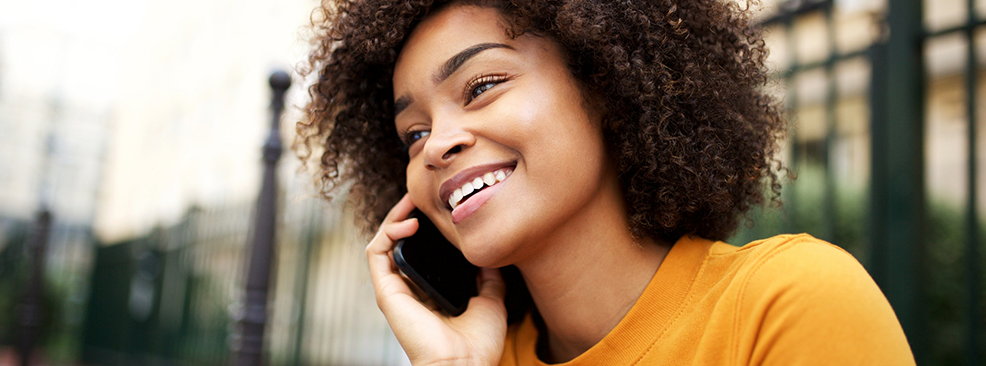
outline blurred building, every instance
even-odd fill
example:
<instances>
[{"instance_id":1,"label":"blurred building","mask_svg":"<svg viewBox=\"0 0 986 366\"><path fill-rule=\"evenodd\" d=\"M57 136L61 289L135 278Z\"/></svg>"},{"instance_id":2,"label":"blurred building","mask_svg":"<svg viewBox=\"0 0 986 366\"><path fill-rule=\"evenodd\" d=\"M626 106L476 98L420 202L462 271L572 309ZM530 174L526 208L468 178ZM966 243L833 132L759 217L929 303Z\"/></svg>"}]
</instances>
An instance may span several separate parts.
<instances>
[{"instance_id":1,"label":"blurred building","mask_svg":"<svg viewBox=\"0 0 986 366\"><path fill-rule=\"evenodd\" d=\"M0 215L27 218L35 212L42 197L47 197L63 219L94 222L98 236L110 242L146 233L155 225L175 223L190 205L215 205L227 202L251 201L258 189L260 149L267 120L268 88L265 77L275 68L291 68L304 59L308 46L303 37L309 13L318 2L307 0L287 2L255 1L190 1L158 2L105 0L90 2L59 0L42 2L0 1L0 144ZM292 90L291 101L301 101L301 87Z\"/></svg>"},{"instance_id":2,"label":"blurred building","mask_svg":"<svg viewBox=\"0 0 986 366\"><path fill-rule=\"evenodd\" d=\"M172 357L190 362L222 362L230 350L236 303L241 300L244 247L251 229L251 212L259 190L262 147L270 121L268 75L275 69L292 70L307 57L309 17L318 0L267 1L191 0L156 2L142 0L50 1L0 0L0 311L12 312L24 289L4 284L23 282L23 240L36 214L45 206L54 213L55 221L46 259L47 291L61 303L56 313L46 317L59 324L39 347L58 363L85 357L143 363L158 357ZM328 229L343 221L340 207L317 202L307 174L297 174L299 164L288 149L280 165L283 210L279 268L269 333L274 360L285 362L299 349L322 363L407 362L373 302L358 241L346 227L317 237L302 231L316 221ZM288 146L307 93L300 80L295 80L281 128ZM0 314L0 363L15 328L7 315ZM307 301L296 289L313 280L309 310L300 310ZM111 328L94 328L92 319L110 320ZM322 265L304 273L311 255ZM319 327L303 327L312 318Z\"/></svg>"}]
</instances>

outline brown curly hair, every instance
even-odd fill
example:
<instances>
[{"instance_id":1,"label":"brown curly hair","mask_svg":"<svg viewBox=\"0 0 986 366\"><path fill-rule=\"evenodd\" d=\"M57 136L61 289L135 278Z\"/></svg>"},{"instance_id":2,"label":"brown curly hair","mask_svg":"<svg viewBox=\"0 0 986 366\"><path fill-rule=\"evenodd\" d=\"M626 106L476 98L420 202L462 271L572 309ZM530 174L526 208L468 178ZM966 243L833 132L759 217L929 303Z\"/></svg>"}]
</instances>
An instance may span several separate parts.
<instances>
[{"instance_id":1,"label":"brown curly hair","mask_svg":"<svg viewBox=\"0 0 986 366\"><path fill-rule=\"evenodd\" d=\"M551 38L565 49L569 69L586 91L605 106L605 136L611 156L617 164L630 219L634 235L672 241L686 233L720 241L730 236L749 207L769 201L779 203L781 163L774 157L786 126L779 103L767 93L766 49L759 30L748 14L730 0L621 0L473 1L467 3L498 8L508 25L507 33L514 37L527 33ZM420 20L451 2L438 0L325 0L312 16L316 43L302 74L318 74L318 80L309 89L311 100L307 107L307 118L297 124L296 152L304 162L320 154L320 164L316 178L321 194L329 198L333 188L351 183L349 198L364 228L372 232L406 191L405 170L408 161L394 125L392 78L394 65L405 38Z\"/></svg>"}]
</instances>

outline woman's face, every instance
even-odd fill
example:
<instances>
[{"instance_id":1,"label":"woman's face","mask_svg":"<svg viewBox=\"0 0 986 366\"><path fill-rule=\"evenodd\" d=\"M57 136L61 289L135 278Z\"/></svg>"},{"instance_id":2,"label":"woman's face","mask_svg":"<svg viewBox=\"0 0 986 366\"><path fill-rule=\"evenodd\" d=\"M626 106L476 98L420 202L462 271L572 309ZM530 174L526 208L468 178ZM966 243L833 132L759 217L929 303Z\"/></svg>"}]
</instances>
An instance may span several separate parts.
<instances>
[{"instance_id":1,"label":"woman's face","mask_svg":"<svg viewBox=\"0 0 986 366\"><path fill-rule=\"evenodd\" d=\"M593 213L596 201L613 197L600 192L611 191L618 183L615 171L607 161L599 111L590 110L573 76L569 73L559 45L548 39L528 34L512 39L506 35L503 21L496 9L455 4L426 18L409 36L397 61L393 79L397 130L409 148L410 161L407 167L407 187L414 204L429 216L441 230L475 264L489 268L519 263L564 233L586 229L571 227Z\"/></svg>"}]
</instances>

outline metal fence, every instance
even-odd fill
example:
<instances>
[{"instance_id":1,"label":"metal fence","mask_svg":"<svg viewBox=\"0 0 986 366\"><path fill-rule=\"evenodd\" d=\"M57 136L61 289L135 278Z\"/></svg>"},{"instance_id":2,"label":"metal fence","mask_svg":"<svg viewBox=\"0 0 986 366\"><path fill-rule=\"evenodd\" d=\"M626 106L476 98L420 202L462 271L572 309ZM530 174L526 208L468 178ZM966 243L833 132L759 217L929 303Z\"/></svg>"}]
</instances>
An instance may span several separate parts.
<instances>
[{"instance_id":1,"label":"metal fence","mask_svg":"<svg viewBox=\"0 0 986 366\"><path fill-rule=\"evenodd\" d=\"M917 0L891 0L886 7L852 13L838 10L850 1L786 1L777 13L762 21L769 40L793 123L787 159L799 179L785 191L785 210L756 216L757 226L738 235L737 243L775 230L807 232L845 247L863 262L890 300L920 365L980 365L984 359L983 297L982 226L978 211L983 205L977 146L983 137L976 125L983 119L977 115L978 90L986 85L977 72L983 67L984 35L983 5L971 0L924 2ZM938 16L954 10L964 10L964 16Z\"/></svg>"},{"instance_id":2,"label":"metal fence","mask_svg":"<svg viewBox=\"0 0 986 366\"><path fill-rule=\"evenodd\" d=\"M243 254L251 224L251 206L193 209L175 226L161 228L144 237L119 243L97 243L88 227L66 225L55 220L50 233L44 263L43 318L33 360L39 364L144 365L228 365L234 338L235 318L242 300ZM339 216L340 210L314 198L291 199L282 206L268 329L267 358L271 365L377 365L406 363L406 359L375 304L365 265L360 236L341 223L350 221ZM30 272L31 222L0 219L0 336L0 363L19 358L14 353L21 334L18 318Z\"/></svg>"},{"instance_id":3,"label":"metal fence","mask_svg":"<svg viewBox=\"0 0 986 366\"><path fill-rule=\"evenodd\" d=\"M57 220L49 226L47 210L36 223L0 219L0 365L16 359L23 364L164 365L218 365L247 362L277 365L376 365L408 363L375 303L361 243L369 239L354 233L338 205L332 206L311 195L310 180L295 173L291 166L274 169L280 157L278 123L285 84L275 93L272 134L265 146L265 185L256 209L252 205L190 209L177 224L153 230L150 234L124 242L99 243L88 226L68 227ZM262 298L250 293L250 278L259 274L264 280ZM274 251L257 255L258 242ZM285 188L277 189L276 180L291 183ZM251 306L257 309L262 316L250 315ZM269 226L265 235L260 229L265 221ZM249 337L262 340L256 344L245 341ZM249 272L244 259L252 259ZM283 82L287 75L277 74Z\"/></svg>"},{"instance_id":4,"label":"metal fence","mask_svg":"<svg viewBox=\"0 0 986 366\"><path fill-rule=\"evenodd\" d=\"M221 365L230 363L231 347L237 343L234 319L242 311L244 266L243 261L252 215L249 206L219 209L196 209L189 212L180 224L156 231L147 237L97 248L81 358L84 363L103 365L159 364ZM368 365L399 364L405 357L375 305L368 279L359 238L333 215L337 210L312 198L287 203L283 206L279 229L266 345L268 364L277 365L337 364L342 365Z\"/></svg>"},{"instance_id":5,"label":"metal fence","mask_svg":"<svg viewBox=\"0 0 986 366\"><path fill-rule=\"evenodd\" d=\"M233 364L242 366L268 364L282 365L321 364L389 364L406 360L375 306L365 270L358 239L339 223L341 218L339 206L329 211L313 197L285 202L285 192L305 192L310 190L279 190L278 163L283 153L279 123L290 78L285 72L275 72L269 80L273 92L271 127L263 149L263 181L255 210L242 208L213 212L198 210L188 213L180 224L133 241L98 248L82 349L82 361L97 364L161 364L184 363L208 365Z\"/></svg>"},{"instance_id":6,"label":"metal fence","mask_svg":"<svg viewBox=\"0 0 986 366\"><path fill-rule=\"evenodd\" d=\"M84 325L89 283L88 274L93 266L92 235L90 227L61 221L55 216L49 228L42 272L44 279L38 299L39 322L34 330L47 348L40 356L58 363L73 360L80 346L80 335ZM26 306L24 300L29 291L29 285L32 270L31 243L35 241L34 223L22 219L0 218L0 363L5 359L15 359L16 347L20 346L22 321Z\"/></svg>"}]
</instances>

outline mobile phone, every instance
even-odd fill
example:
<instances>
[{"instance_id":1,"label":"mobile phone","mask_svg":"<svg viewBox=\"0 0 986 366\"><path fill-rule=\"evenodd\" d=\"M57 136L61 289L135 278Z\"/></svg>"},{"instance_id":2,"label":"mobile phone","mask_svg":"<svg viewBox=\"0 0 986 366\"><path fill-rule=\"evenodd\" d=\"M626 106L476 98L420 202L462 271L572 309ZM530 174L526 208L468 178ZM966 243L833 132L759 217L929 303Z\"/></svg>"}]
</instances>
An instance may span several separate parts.
<instances>
[{"instance_id":1,"label":"mobile phone","mask_svg":"<svg viewBox=\"0 0 986 366\"><path fill-rule=\"evenodd\" d=\"M398 240L393 253L394 260L404 274L450 315L457 316L464 312L470 299L478 294L477 279L479 268L469 262L459 250L447 240L429 219L421 212L416 209L409 215L418 219L419 227L413 236Z\"/></svg>"}]
</instances>

